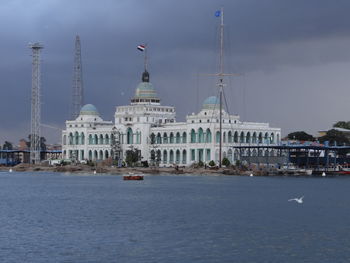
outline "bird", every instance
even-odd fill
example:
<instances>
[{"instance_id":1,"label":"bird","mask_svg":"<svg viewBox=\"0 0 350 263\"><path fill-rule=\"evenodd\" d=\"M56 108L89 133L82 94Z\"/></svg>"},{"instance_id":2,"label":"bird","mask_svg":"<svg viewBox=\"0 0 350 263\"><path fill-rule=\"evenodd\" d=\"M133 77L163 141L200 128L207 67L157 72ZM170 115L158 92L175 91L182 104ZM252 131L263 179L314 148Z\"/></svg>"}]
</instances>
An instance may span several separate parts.
<instances>
[{"instance_id":1,"label":"bird","mask_svg":"<svg viewBox=\"0 0 350 263\"><path fill-rule=\"evenodd\" d=\"M295 201L300 204L304 202L303 201L304 196L301 196L303 197L290 199L287 201Z\"/></svg>"}]
</instances>

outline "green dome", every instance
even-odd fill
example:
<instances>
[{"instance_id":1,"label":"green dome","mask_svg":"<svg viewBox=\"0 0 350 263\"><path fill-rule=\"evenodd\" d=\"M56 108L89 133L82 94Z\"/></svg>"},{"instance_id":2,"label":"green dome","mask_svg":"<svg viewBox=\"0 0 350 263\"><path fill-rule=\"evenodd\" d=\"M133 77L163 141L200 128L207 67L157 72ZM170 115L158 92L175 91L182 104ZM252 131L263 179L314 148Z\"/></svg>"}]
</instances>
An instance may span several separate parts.
<instances>
[{"instance_id":1,"label":"green dome","mask_svg":"<svg viewBox=\"0 0 350 263\"><path fill-rule=\"evenodd\" d=\"M135 98L158 98L156 93L155 89L154 89L152 84L148 82L141 82L137 87L135 94Z\"/></svg>"},{"instance_id":2,"label":"green dome","mask_svg":"<svg viewBox=\"0 0 350 263\"><path fill-rule=\"evenodd\" d=\"M87 104L83 106L80 111L80 115L94 115L99 116L98 110L97 109L94 105L90 104Z\"/></svg>"},{"instance_id":3,"label":"green dome","mask_svg":"<svg viewBox=\"0 0 350 263\"><path fill-rule=\"evenodd\" d=\"M219 105L220 103L219 99L215 96L212 96L208 97L208 98L204 100L203 105L203 109L219 109Z\"/></svg>"}]
</instances>

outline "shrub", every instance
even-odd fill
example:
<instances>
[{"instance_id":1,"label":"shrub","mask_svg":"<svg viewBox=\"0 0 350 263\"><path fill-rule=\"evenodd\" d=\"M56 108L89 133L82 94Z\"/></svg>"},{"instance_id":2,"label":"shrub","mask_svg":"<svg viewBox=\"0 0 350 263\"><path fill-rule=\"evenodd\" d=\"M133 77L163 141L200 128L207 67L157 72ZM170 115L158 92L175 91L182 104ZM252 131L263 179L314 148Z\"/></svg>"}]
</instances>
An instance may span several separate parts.
<instances>
[{"instance_id":1,"label":"shrub","mask_svg":"<svg viewBox=\"0 0 350 263\"><path fill-rule=\"evenodd\" d=\"M211 166L215 166L216 165L214 161L212 160L211 160L208 165Z\"/></svg>"},{"instance_id":2,"label":"shrub","mask_svg":"<svg viewBox=\"0 0 350 263\"><path fill-rule=\"evenodd\" d=\"M229 159L225 157L224 159L223 157L222 164L223 165L227 167L231 164L230 163Z\"/></svg>"}]
</instances>

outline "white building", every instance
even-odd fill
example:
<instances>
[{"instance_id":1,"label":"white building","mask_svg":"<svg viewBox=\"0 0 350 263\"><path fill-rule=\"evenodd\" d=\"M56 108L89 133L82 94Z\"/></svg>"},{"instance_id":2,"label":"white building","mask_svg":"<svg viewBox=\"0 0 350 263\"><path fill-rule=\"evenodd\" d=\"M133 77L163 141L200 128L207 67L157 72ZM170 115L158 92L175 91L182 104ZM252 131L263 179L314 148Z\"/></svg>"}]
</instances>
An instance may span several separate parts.
<instances>
[{"instance_id":1,"label":"white building","mask_svg":"<svg viewBox=\"0 0 350 263\"><path fill-rule=\"evenodd\" d=\"M121 157L125 157L126 151L132 149L141 150L142 161L153 159L156 155L160 160L159 166L169 166L175 163L183 165L189 165L198 161L208 162L213 159L218 164L220 135L219 128L219 101L217 97L211 96L204 101L202 109L199 113L186 116L186 122L177 122L175 108L171 106L162 106L155 90L149 80L149 74L146 70L142 76L142 81L137 87L134 98L131 99L130 105L116 107L114 122L102 120L95 106L88 104L82 107L79 117L75 120L66 121L66 128L62 134L62 145L63 157L68 159L85 160L103 160L111 157L115 145L111 139L115 137L121 152ZM227 157L232 163L239 158L238 153L231 147L235 145L271 145L279 143L281 136L281 128L270 128L268 123L241 122L238 115L230 115L223 109L222 126L222 146L223 158Z\"/></svg>"}]
</instances>

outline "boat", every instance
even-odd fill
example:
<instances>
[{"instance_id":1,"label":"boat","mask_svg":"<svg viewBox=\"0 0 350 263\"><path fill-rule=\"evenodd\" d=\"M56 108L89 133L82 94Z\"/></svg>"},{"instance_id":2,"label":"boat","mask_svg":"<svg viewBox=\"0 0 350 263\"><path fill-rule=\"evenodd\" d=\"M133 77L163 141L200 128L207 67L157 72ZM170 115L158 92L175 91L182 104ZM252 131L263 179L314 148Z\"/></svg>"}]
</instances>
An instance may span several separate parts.
<instances>
[{"instance_id":1,"label":"boat","mask_svg":"<svg viewBox=\"0 0 350 263\"><path fill-rule=\"evenodd\" d=\"M144 180L144 176L142 174L138 174L130 173L128 175L124 175L123 178L123 180Z\"/></svg>"}]
</instances>

